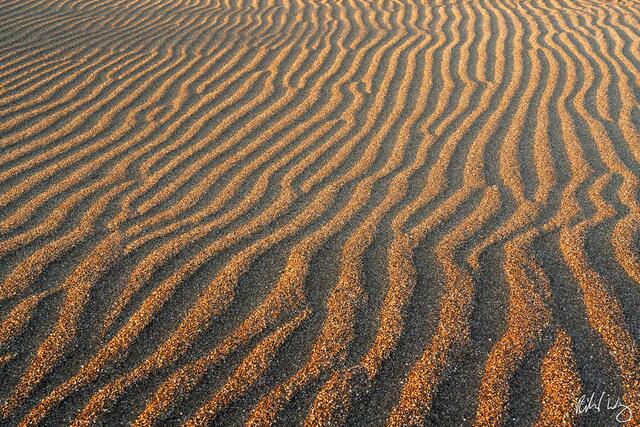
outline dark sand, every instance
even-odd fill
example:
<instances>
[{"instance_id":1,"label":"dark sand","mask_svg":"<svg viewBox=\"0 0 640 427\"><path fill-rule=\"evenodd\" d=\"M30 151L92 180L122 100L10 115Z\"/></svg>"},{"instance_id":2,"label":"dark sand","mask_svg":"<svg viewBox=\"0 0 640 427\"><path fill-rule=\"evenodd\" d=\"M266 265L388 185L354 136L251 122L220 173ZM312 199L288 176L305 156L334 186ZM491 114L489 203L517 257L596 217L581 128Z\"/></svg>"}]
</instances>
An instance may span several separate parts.
<instances>
[{"instance_id":1,"label":"dark sand","mask_svg":"<svg viewBox=\"0 0 640 427\"><path fill-rule=\"evenodd\" d=\"M635 0L321 1L299 0L4 0L0 2L0 425L285 425L584 426L640 425L640 4Z\"/></svg>"}]
</instances>

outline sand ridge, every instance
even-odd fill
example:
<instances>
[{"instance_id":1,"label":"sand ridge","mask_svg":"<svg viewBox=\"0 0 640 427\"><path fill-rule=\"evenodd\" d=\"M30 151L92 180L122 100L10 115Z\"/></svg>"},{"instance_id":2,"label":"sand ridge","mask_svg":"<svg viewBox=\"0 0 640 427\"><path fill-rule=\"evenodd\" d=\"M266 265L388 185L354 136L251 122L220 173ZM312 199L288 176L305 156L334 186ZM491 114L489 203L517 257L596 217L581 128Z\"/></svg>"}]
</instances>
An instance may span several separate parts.
<instances>
[{"instance_id":1,"label":"sand ridge","mask_svg":"<svg viewBox=\"0 0 640 427\"><path fill-rule=\"evenodd\" d=\"M640 4L634 0L323 1L309 0L8 0L0 3L0 272L0 421L9 425L173 424L194 425L589 425L615 422L616 411L576 414L575 405L582 394L606 392L619 397L633 415L630 425L640 425L640 254Z\"/></svg>"}]
</instances>

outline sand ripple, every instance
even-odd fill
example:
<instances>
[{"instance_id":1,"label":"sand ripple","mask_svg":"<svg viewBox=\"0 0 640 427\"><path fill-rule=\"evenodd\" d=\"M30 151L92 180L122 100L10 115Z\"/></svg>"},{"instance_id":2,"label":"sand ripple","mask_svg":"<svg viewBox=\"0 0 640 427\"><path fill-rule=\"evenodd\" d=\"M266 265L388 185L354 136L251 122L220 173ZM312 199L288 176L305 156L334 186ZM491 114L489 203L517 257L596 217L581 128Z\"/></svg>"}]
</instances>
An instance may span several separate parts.
<instances>
[{"instance_id":1,"label":"sand ripple","mask_svg":"<svg viewBox=\"0 0 640 427\"><path fill-rule=\"evenodd\" d=\"M616 411L576 414L574 406L581 395L604 392L619 398L640 426L640 98L640 5L637 1L563 0L394 1L228 0L7 0L0 3L0 373L0 423L11 425L240 425L566 425L614 422Z\"/></svg>"}]
</instances>

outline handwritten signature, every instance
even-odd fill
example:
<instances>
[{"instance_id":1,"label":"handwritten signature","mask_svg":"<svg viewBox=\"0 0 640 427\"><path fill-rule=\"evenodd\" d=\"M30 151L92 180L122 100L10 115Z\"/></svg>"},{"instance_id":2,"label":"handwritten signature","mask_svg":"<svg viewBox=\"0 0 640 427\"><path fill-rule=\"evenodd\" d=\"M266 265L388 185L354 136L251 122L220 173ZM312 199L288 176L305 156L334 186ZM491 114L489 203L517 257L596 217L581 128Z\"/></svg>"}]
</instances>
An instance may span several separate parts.
<instances>
[{"instance_id":1,"label":"handwritten signature","mask_svg":"<svg viewBox=\"0 0 640 427\"><path fill-rule=\"evenodd\" d=\"M617 410L616 417L616 421L620 423L626 423L631 421L633 415L630 407L624 404L619 397L616 398L603 391L600 395L593 393L590 395L583 395L576 401L576 414L578 415L585 414L590 411L597 411L598 413L602 410ZM604 407L603 404L607 404Z\"/></svg>"}]
</instances>

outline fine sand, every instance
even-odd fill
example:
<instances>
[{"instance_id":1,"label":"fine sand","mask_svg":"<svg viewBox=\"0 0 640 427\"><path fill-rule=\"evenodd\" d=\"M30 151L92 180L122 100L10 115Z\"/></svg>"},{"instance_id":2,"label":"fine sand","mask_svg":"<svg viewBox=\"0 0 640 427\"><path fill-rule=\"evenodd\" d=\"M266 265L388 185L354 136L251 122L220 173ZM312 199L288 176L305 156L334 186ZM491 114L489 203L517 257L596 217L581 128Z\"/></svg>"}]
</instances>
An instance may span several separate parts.
<instances>
[{"instance_id":1,"label":"fine sand","mask_svg":"<svg viewBox=\"0 0 640 427\"><path fill-rule=\"evenodd\" d=\"M0 0L0 425L110 425L500 426L614 425L631 417L630 426L640 422L640 1L628 0ZM599 409L578 404L581 396L594 396Z\"/></svg>"}]
</instances>

